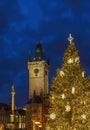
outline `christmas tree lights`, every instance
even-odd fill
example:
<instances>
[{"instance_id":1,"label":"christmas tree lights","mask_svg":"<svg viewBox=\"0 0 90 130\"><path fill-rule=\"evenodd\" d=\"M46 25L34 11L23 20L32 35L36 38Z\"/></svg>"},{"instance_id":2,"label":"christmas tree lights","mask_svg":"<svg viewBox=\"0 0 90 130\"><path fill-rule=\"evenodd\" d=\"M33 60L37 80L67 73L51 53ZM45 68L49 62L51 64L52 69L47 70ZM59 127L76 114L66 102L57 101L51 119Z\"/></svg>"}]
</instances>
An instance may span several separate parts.
<instances>
[{"instance_id":1,"label":"christmas tree lights","mask_svg":"<svg viewBox=\"0 0 90 130\"><path fill-rule=\"evenodd\" d=\"M76 48L74 43L72 42L73 38L72 39L71 33L68 39L70 43L64 54L62 67L58 69L57 70L56 77L54 77L52 82L50 94L49 98L50 106L49 110L48 111L47 120L50 130L90 130L90 93L88 88L90 85L90 77L86 77L85 75L85 71L82 67L80 63L80 57L78 56L78 52Z\"/></svg>"}]
</instances>

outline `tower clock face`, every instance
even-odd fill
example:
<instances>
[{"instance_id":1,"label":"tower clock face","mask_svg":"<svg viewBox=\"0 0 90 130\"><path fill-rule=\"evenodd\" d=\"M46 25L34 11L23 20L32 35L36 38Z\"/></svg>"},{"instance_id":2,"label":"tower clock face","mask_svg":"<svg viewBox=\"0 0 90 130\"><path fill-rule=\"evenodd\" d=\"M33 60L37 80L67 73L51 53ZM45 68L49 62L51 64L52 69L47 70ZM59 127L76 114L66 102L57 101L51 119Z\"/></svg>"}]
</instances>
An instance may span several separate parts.
<instances>
[{"instance_id":1,"label":"tower clock face","mask_svg":"<svg viewBox=\"0 0 90 130\"><path fill-rule=\"evenodd\" d=\"M35 76L38 76L39 70L40 69L36 68L34 70Z\"/></svg>"}]
</instances>

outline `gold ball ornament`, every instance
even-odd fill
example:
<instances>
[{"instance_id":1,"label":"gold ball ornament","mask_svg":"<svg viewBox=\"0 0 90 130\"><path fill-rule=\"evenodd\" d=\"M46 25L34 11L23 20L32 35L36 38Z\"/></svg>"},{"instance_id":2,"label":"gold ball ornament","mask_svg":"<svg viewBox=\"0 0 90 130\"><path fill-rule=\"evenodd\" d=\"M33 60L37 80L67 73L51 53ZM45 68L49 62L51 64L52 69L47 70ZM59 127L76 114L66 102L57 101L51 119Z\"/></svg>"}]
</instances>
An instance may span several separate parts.
<instances>
[{"instance_id":1,"label":"gold ball ornament","mask_svg":"<svg viewBox=\"0 0 90 130\"><path fill-rule=\"evenodd\" d=\"M68 89L64 89L65 93L67 90Z\"/></svg>"},{"instance_id":2,"label":"gold ball ornament","mask_svg":"<svg viewBox=\"0 0 90 130\"><path fill-rule=\"evenodd\" d=\"M71 118L73 122L74 118L74 117Z\"/></svg>"}]
</instances>

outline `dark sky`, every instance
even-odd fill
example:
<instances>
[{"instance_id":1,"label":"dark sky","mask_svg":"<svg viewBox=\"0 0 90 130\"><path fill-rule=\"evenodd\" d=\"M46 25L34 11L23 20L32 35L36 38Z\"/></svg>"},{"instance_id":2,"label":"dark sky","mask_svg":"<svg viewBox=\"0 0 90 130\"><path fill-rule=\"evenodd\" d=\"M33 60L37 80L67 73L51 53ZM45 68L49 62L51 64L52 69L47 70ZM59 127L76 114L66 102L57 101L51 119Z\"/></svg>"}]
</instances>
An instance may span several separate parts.
<instances>
[{"instance_id":1,"label":"dark sky","mask_svg":"<svg viewBox=\"0 0 90 130\"><path fill-rule=\"evenodd\" d=\"M79 55L81 59L81 63L85 69L88 75L90 74L90 0L0 0L0 102L8 103L8 105L11 101L11 88L12 84L14 84L16 93L15 98L15 102L18 107L23 106L24 106L28 99L28 71L27 66L28 56L29 52L32 58L33 56L36 45L38 42L42 42L42 46L43 46L46 57L46 58L50 57L50 83L53 76L55 76L55 72L57 68L61 67L62 63L62 60L64 52L68 45L67 36L68 38L69 33L71 33L74 38L74 42L76 46L79 51Z\"/></svg>"}]
</instances>

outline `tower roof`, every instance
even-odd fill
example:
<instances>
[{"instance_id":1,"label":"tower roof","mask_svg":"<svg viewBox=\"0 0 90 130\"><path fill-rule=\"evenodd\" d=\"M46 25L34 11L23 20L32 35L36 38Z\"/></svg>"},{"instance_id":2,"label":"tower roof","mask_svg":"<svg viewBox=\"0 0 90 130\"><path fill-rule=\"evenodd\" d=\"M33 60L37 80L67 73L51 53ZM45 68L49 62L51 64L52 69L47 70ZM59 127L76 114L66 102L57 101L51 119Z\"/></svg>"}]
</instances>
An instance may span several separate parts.
<instances>
[{"instance_id":1,"label":"tower roof","mask_svg":"<svg viewBox=\"0 0 90 130\"><path fill-rule=\"evenodd\" d=\"M41 99L39 95L38 97L34 91L33 99L32 97L32 102L30 103L41 103Z\"/></svg>"},{"instance_id":2,"label":"tower roof","mask_svg":"<svg viewBox=\"0 0 90 130\"><path fill-rule=\"evenodd\" d=\"M33 61L40 61L45 60L44 51L42 47L41 43L40 43L36 45L36 47L34 55Z\"/></svg>"},{"instance_id":3,"label":"tower roof","mask_svg":"<svg viewBox=\"0 0 90 130\"><path fill-rule=\"evenodd\" d=\"M26 103L28 104L39 103L43 102L41 100L41 97L36 95L36 94L35 90L32 98L33 99L31 99Z\"/></svg>"}]
</instances>

